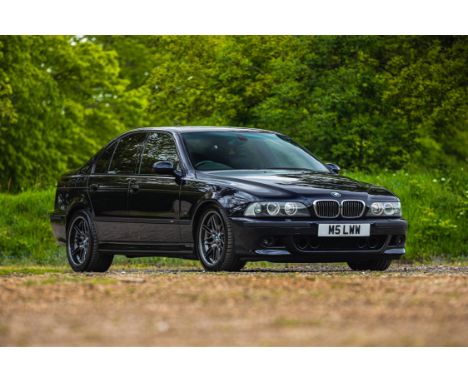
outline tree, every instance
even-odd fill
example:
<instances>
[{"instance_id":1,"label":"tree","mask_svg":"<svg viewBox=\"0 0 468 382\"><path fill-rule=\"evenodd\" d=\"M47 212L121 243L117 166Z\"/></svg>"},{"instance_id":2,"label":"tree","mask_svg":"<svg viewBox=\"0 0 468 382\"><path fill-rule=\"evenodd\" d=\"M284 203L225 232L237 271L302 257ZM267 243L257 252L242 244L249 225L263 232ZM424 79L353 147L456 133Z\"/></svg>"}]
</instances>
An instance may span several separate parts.
<instances>
[{"instance_id":1,"label":"tree","mask_svg":"<svg viewBox=\"0 0 468 382\"><path fill-rule=\"evenodd\" d=\"M229 125L255 127L278 131L290 135L326 161L335 161L346 168L391 168L447 166L466 162L468 146L467 57L468 39L464 36L133 36L0 36L0 190L17 190L34 186L49 185L65 170L83 163L110 139L130 128L147 125Z\"/></svg>"},{"instance_id":2,"label":"tree","mask_svg":"<svg viewBox=\"0 0 468 382\"><path fill-rule=\"evenodd\" d=\"M131 92L125 92L128 81L119 78L119 66L114 52L105 52L100 45L91 42L85 38L72 38L64 36L4 36L0 38L1 56L0 66L2 75L2 109L7 111L0 114L0 136L2 151L0 158L0 185L1 189L16 190L35 185L47 185L54 181L56 177L67 169L81 164L109 139L131 126L139 126L142 120L144 99L137 97Z\"/></svg>"}]
</instances>

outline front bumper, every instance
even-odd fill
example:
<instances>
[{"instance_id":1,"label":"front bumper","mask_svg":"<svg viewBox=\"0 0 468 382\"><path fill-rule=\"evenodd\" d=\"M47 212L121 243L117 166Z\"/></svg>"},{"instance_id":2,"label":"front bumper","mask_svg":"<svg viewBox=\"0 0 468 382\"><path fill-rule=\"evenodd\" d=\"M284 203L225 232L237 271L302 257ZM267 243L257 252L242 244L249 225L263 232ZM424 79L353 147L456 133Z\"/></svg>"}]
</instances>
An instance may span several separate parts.
<instances>
[{"instance_id":1,"label":"front bumper","mask_svg":"<svg viewBox=\"0 0 468 382\"><path fill-rule=\"evenodd\" d=\"M232 217L230 219L234 234L236 251L245 260L263 260L285 262L338 262L359 259L367 259L379 256L395 259L400 258L405 252L405 244L407 229L407 222L403 219L348 219L344 220L326 219L303 221L269 220L240 217ZM361 224L366 223L371 225L369 238L321 238L317 237L318 229L318 224L335 224L337 223ZM272 239L273 245L265 246L265 239Z\"/></svg>"},{"instance_id":2,"label":"front bumper","mask_svg":"<svg viewBox=\"0 0 468 382\"><path fill-rule=\"evenodd\" d=\"M50 219L52 230L57 241L61 244L65 243L66 241L66 235L65 231L66 221L65 215L53 213L50 214Z\"/></svg>"}]
</instances>

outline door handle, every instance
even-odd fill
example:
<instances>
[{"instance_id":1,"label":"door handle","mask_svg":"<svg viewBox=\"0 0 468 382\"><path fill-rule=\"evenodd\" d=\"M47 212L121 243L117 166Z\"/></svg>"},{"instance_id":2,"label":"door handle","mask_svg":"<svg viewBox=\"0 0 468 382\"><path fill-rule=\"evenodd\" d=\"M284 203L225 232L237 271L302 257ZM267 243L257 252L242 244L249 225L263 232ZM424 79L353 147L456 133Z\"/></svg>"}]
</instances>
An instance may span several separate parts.
<instances>
[{"instance_id":1,"label":"door handle","mask_svg":"<svg viewBox=\"0 0 468 382\"><path fill-rule=\"evenodd\" d=\"M130 188L130 192L133 193L134 193L138 192L139 188L139 184L132 182L129 187Z\"/></svg>"},{"instance_id":2,"label":"door handle","mask_svg":"<svg viewBox=\"0 0 468 382\"><path fill-rule=\"evenodd\" d=\"M100 185L98 184L92 184L89 186L89 190L92 192L93 192L97 191Z\"/></svg>"}]
</instances>

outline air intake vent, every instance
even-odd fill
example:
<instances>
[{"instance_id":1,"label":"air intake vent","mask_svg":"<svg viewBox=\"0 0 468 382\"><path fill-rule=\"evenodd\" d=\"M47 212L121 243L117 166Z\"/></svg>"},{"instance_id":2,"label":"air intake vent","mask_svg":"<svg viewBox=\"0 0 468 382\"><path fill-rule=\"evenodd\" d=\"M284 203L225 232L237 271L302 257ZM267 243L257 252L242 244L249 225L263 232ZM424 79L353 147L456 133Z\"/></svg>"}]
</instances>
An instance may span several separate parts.
<instances>
[{"instance_id":1,"label":"air intake vent","mask_svg":"<svg viewBox=\"0 0 468 382\"><path fill-rule=\"evenodd\" d=\"M337 200L320 200L314 202L314 208L316 216L322 218L333 218L338 217L340 210L340 206Z\"/></svg>"},{"instance_id":2,"label":"air intake vent","mask_svg":"<svg viewBox=\"0 0 468 382\"><path fill-rule=\"evenodd\" d=\"M365 208L365 204L363 201L355 200L346 200L342 202L342 216L345 218L357 218L362 216L364 212Z\"/></svg>"}]
</instances>

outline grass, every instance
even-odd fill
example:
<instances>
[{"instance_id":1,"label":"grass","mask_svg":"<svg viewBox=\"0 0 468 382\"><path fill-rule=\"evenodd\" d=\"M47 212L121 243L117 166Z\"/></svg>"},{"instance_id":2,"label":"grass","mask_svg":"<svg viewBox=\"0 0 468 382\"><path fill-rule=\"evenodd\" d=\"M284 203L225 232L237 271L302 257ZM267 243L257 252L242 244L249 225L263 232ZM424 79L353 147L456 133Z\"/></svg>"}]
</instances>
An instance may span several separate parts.
<instances>
[{"instance_id":1,"label":"grass","mask_svg":"<svg viewBox=\"0 0 468 382\"><path fill-rule=\"evenodd\" d=\"M403 216L409 223L409 228L406 258L419 261L450 260L463 260L468 258L468 177L464 169L447 173L424 172L410 173L404 171L394 172L386 171L377 175L358 173L350 173L346 175L360 180L384 186L396 194L402 202Z\"/></svg>"},{"instance_id":2,"label":"grass","mask_svg":"<svg viewBox=\"0 0 468 382\"><path fill-rule=\"evenodd\" d=\"M0 266L0 276L11 276L15 275L19 276L28 275L33 275L56 274L61 274L66 273L71 271L69 267L61 266L27 266L17 265L13 266Z\"/></svg>"},{"instance_id":3,"label":"grass","mask_svg":"<svg viewBox=\"0 0 468 382\"><path fill-rule=\"evenodd\" d=\"M356 179L384 186L388 188L401 198L403 209L403 214L409 223L409 232L406 259L414 261L464 261L468 257L468 177L465 170L460 169L449 173L423 172L408 173L403 171L395 172L385 171L379 174L354 173L348 172L347 175ZM54 189L38 191L26 191L19 194L0 194L0 264L21 266L34 272L34 268L26 268L31 265L64 265L66 261L64 248L56 244L49 222L49 213L53 208ZM161 258L129 259L118 256L116 264L122 266L169 266L194 265L195 263L177 259Z\"/></svg>"},{"instance_id":4,"label":"grass","mask_svg":"<svg viewBox=\"0 0 468 382\"><path fill-rule=\"evenodd\" d=\"M3 264L21 264L25 265L30 264L44 265L49 264L63 264L63 249L56 243L52 233L49 217L49 212L53 211L54 189L42 191L26 191L19 194L0 194L0 262Z\"/></svg>"}]
</instances>

